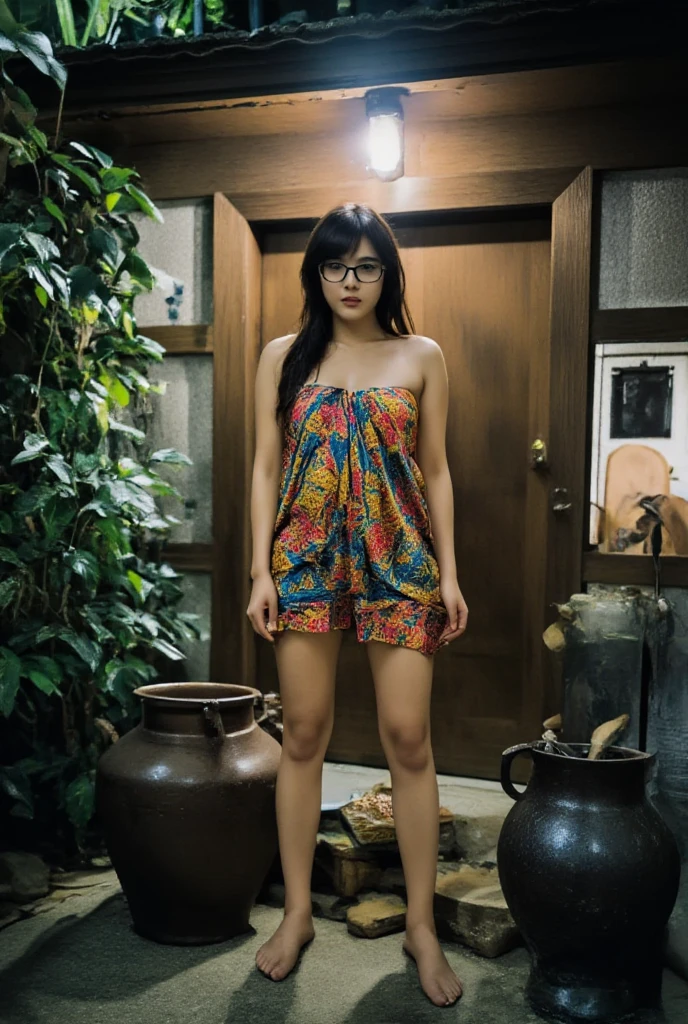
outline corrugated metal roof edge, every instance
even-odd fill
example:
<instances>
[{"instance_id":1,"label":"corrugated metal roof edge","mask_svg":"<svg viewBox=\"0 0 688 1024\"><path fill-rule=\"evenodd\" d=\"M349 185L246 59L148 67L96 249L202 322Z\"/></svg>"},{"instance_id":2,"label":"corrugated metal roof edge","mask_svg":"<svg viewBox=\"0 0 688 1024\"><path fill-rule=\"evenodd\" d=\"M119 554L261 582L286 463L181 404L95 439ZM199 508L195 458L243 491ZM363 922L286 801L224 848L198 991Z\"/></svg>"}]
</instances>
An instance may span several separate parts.
<instances>
[{"instance_id":1,"label":"corrugated metal roof edge","mask_svg":"<svg viewBox=\"0 0 688 1024\"><path fill-rule=\"evenodd\" d=\"M97 45L86 48L56 47L55 54L66 66L108 60L122 61L140 58L155 59L170 59L181 54L200 57L226 49L265 49L287 41L317 44L348 36L383 37L397 31L412 29L443 31L470 23L496 25L527 18L531 19L589 9L606 10L635 7L639 11L648 11L647 4L636 0L570 0L502 0L497 4L492 0L479 0L466 7L439 11L428 9L387 12L377 17L367 13L323 22L312 22L290 25L266 25L252 32L233 30L187 38L161 37L116 45ZM665 0L664 4L654 1L653 14L657 14L657 6L675 7L675 0Z\"/></svg>"}]
</instances>

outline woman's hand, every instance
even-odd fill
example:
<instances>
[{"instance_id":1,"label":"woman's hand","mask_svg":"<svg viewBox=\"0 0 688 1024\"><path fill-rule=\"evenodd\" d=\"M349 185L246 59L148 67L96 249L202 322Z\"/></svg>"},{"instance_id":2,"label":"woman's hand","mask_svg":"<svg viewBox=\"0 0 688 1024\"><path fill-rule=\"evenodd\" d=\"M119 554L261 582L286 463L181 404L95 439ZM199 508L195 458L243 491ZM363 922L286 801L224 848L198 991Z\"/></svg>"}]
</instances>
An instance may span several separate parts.
<instances>
[{"instance_id":1,"label":"woman's hand","mask_svg":"<svg viewBox=\"0 0 688 1024\"><path fill-rule=\"evenodd\" d=\"M459 587L456 577L440 581L440 593L449 617L449 621L440 638L441 645L445 645L454 640L465 631L468 617L468 608Z\"/></svg>"},{"instance_id":2,"label":"woman's hand","mask_svg":"<svg viewBox=\"0 0 688 1024\"><path fill-rule=\"evenodd\" d=\"M278 594L273 580L269 572L259 575L254 579L247 614L255 632L274 643L274 638L268 630L275 630L277 625L278 605ZM267 622L265 613L267 609Z\"/></svg>"}]
</instances>

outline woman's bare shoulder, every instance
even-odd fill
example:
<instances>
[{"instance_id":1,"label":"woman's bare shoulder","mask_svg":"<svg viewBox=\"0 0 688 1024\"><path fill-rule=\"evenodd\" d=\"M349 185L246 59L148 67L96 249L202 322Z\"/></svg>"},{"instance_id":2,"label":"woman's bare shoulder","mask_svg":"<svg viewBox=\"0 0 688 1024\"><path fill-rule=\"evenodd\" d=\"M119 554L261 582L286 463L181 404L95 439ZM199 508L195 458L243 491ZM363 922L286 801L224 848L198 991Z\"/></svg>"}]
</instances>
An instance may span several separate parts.
<instances>
[{"instance_id":1,"label":"woman's bare shoulder","mask_svg":"<svg viewBox=\"0 0 688 1024\"><path fill-rule=\"evenodd\" d=\"M284 336L278 337L271 340L264 345L261 354L261 361L272 366L274 370L279 370L284 359L291 345L297 336L296 334L290 334Z\"/></svg>"},{"instance_id":2,"label":"woman's bare shoulder","mask_svg":"<svg viewBox=\"0 0 688 1024\"><path fill-rule=\"evenodd\" d=\"M283 358L298 335L294 333L271 339L263 348L263 352L267 353L274 359Z\"/></svg>"},{"instance_id":3,"label":"woman's bare shoulder","mask_svg":"<svg viewBox=\"0 0 688 1024\"><path fill-rule=\"evenodd\" d=\"M441 348L435 340L427 336L415 335L408 335L406 339L410 345L414 356L418 361L419 367L423 370L431 369L439 364L443 364L443 356Z\"/></svg>"}]
</instances>

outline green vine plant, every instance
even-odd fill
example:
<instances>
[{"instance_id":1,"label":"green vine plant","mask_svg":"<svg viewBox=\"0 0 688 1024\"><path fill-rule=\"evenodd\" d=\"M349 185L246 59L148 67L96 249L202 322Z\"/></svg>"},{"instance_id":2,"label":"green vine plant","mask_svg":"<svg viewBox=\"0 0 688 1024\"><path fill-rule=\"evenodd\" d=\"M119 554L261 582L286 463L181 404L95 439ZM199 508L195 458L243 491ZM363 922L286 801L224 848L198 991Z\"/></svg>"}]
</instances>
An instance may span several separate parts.
<instances>
[{"instance_id":1,"label":"green vine plant","mask_svg":"<svg viewBox=\"0 0 688 1024\"><path fill-rule=\"evenodd\" d=\"M202 32L213 32L231 29L238 4L233 0L10 0L9 8L26 29L39 28L55 46L84 48L96 44L115 46L120 43L159 36L183 38L196 34L200 24Z\"/></svg>"},{"instance_id":2,"label":"green vine plant","mask_svg":"<svg viewBox=\"0 0 688 1024\"><path fill-rule=\"evenodd\" d=\"M94 815L95 768L102 752L140 719L140 703L133 689L153 681L184 656L179 644L202 635L194 615L179 610L181 576L160 558L165 540L177 518L161 514L157 498L181 493L157 472L165 464L191 464L190 458L172 449L151 451L144 431L153 395L163 390L148 378L149 367L163 360L164 348L136 329L135 296L154 287L155 274L136 249L140 238L131 214L140 211L159 223L162 215L137 183L141 179L134 169L115 165L103 150L76 141L51 143L34 122L36 113L27 95L13 85L2 60L0 86L4 114L0 144L7 152L6 175L0 191L0 811L5 822L2 841L51 852L53 860L86 856L99 840ZM0 35L0 57L23 52L19 39ZM45 36L38 47L52 61Z\"/></svg>"}]
</instances>

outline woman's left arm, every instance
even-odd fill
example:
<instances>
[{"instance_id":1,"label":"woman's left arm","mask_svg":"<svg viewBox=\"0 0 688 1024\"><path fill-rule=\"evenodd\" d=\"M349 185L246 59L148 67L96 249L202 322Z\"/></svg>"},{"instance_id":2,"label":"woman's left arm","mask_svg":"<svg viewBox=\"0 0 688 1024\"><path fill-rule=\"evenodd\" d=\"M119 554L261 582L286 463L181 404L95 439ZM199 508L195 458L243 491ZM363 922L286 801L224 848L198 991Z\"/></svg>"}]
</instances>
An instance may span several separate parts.
<instances>
[{"instance_id":1,"label":"woman's left arm","mask_svg":"<svg viewBox=\"0 0 688 1024\"><path fill-rule=\"evenodd\" d=\"M429 338L424 338L424 386L421 398L416 453L416 460L425 481L428 507L435 550L440 572L440 592L449 616L449 622L440 639L442 643L452 642L466 630L468 609L458 584L454 544L454 507L452 483L446 453L446 429L448 406L448 378L443 354L438 344Z\"/></svg>"}]
</instances>

